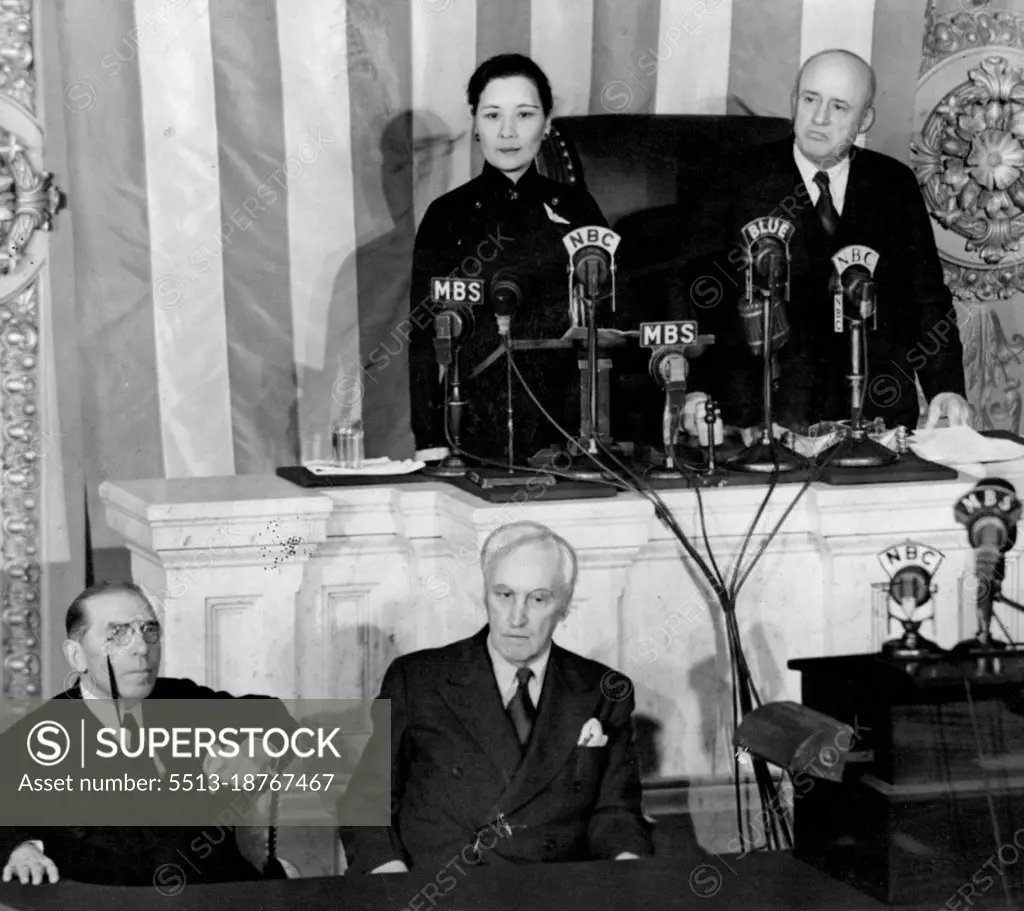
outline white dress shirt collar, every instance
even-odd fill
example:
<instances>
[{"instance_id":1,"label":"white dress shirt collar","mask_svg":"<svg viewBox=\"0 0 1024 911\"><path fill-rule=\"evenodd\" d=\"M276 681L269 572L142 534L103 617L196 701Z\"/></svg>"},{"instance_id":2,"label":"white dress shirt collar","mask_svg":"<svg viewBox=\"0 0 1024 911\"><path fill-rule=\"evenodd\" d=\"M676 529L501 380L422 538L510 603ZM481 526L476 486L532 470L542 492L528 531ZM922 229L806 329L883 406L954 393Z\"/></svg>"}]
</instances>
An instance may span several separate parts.
<instances>
[{"instance_id":1,"label":"white dress shirt collar","mask_svg":"<svg viewBox=\"0 0 1024 911\"><path fill-rule=\"evenodd\" d=\"M519 666L510 662L495 649L488 635L486 644L493 668L495 678L503 703L506 709L519 686L515 676ZM550 643L548 648L540 655L528 663L533 675L528 684L528 691L535 707L538 706L551 650Z\"/></svg>"},{"instance_id":2,"label":"white dress shirt collar","mask_svg":"<svg viewBox=\"0 0 1024 911\"><path fill-rule=\"evenodd\" d=\"M795 162L810 196L812 204L816 204L820 195L820 189L814 181L815 174L820 170L824 170L829 177L830 191L834 206L838 214L842 216L850 169L850 159L848 155L828 169L822 169L817 165L808 159L794 143L793 154Z\"/></svg>"},{"instance_id":3,"label":"white dress shirt collar","mask_svg":"<svg viewBox=\"0 0 1024 911\"><path fill-rule=\"evenodd\" d=\"M112 699L95 694L89 686L86 678L82 678L80 682L80 689L83 700L89 709L105 727L116 729L120 728L117 718L117 712ZM141 729L143 727L141 702L137 702L131 709L122 709L121 715L123 719L127 715L133 716Z\"/></svg>"}]
</instances>

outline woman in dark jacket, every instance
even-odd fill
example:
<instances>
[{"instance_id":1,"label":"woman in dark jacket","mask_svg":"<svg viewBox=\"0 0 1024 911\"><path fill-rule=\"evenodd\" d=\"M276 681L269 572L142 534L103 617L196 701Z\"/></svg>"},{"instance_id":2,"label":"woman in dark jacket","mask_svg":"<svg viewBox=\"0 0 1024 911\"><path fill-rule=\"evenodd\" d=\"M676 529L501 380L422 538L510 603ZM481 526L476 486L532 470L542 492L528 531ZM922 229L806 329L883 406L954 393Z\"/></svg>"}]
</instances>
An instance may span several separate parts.
<instances>
[{"instance_id":1,"label":"woman in dark jacket","mask_svg":"<svg viewBox=\"0 0 1024 911\"><path fill-rule=\"evenodd\" d=\"M541 69L528 57L509 53L484 62L471 77L467 92L475 137L486 159L481 175L431 203L416 235L411 295L410 382L412 427L420 457L432 458L449 445L445 430L444 391L433 343L436 306L430 302L430 280L435 277L482 278L488 283L495 273L512 274L523 295L513 315L512 332L515 339L560 338L571 326L566 252L561 239L575 227L607 224L599 208L587 191L540 176L534 160L549 129L553 103L550 83ZM474 310L476 329L460 348L463 408L461 446L471 455L500 460L507 458L507 386L504 356L496 358L473 379L470 375L500 347L493 302L488 292ZM515 353L515 363L546 410L573 436L579 433L579 375L576 353L571 349ZM566 442L536 406L513 375L515 463L522 465L541 448Z\"/></svg>"}]
</instances>

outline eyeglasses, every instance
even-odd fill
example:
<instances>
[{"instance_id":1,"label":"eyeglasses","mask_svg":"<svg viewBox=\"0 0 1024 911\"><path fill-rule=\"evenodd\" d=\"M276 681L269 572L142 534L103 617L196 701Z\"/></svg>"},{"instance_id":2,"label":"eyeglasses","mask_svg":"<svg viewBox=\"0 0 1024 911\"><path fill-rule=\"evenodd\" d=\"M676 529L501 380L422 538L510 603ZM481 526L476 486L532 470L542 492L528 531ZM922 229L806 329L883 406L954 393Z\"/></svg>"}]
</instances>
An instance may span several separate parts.
<instances>
[{"instance_id":1,"label":"eyeglasses","mask_svg":"<svg viewBox=\"0 0 1024 911\"><path fill-rule=\"evenodd\" d=\"M159 643L161 639L161 624L156 621L136 622L116 625L110 629L107 639L108 643L121 647L129 646L135 634L140 635L144 642L151 645Z\"/></svg>"}]
</instances>

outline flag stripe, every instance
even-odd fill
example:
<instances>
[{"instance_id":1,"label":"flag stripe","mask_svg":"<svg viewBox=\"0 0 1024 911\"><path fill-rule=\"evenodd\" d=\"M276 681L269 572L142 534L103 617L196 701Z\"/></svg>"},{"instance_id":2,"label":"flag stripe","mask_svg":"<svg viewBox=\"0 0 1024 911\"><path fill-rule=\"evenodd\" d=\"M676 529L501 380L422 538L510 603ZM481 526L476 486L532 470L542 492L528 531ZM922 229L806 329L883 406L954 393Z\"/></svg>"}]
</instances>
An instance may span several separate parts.
<instances>
[{"instance_id":1,"label":"flag stripe","mask_svg":"<svg viewBox=\"0 0 1024 911\"><path fill-rule=\"evenodd\" d=\"M198 239L216 235L219 218L219 192L214 101L208 7L204 3L170 10L164 0L134 0L138 31L138 52L147 171L147 198L153 280L152 301L165 477L233 474L232 434L220 263L214 258L205 272L191 267Z\"/></svg>"},{"instance_id":2,"label":"flag stripe","mask_svg":"<svg viewBox=\"0 0 1024 911\"><path fill-rule=\"evenodd\" d=\"M590 104L592 59L594 32L594 0L567 0L554 4L541 0L531 2L530 31L530 53L534 60L543 68L552 84L555 116L587 115Z\"/></svg>"},{"instance_id":3,"label":"flag stripe","mask_svg":"<svg viewBox=\"0 0 1024 911\"><path fill-rule=\"evenodd\" d=\"M330 308L327 349L334 388L323 391L320 385L302 393L326 403L339 414L362 408L367 456L412 456L413 442L409 423L407 341L400 328L408 310L410 272L416 225L415 194L420 193L425 205L448 188L447 158L433 159L447 150L446 142L431 137L448 135L444 121L430 111L412 111L412 6L404 0L350 0L348 7L348 83L355 209L355 243L346 250Z\"/></svg>"},{"instance_id":4,"label":"flag stripe","mask_svg":"<svg viewBox=\"0 0 1024 911\"><path fill-rule=\"evenodd\" d=\"M114 5L106 0L64 0L59 26L65 54L68 145L81 339L82 433L96 547L112 544L95 491L102 476L125 479L187 474L268 472L277 466L329 455L329 423L342 415L364 418L367 455L410 455L407 349L409 280L416 227L430 202L471 178L482 162L472 140L465 93L468 79L480 61L505 50L529 52L552 80L556 115L757 113L785 117L800 62L825 47L844 46L877 63L880 90L869 145L906 159L926 0L898 4L864 0L410 0L142 0Z\"/></svg>"},{"instance_id":5,"label":"flag stripe","mask_svg":"<svg viewBox=\"0 0 1024 911\"><path fill-rule=\"evenodd\" d=\"M327 354L358 362L358 334L352 324L358 315L344 304L355 297L354 271L349 263L344 296L334 301L340 314L347 312L351 320L343 338L351 350L344 351L328 345L327 327L335 286L342 268L356 250L349 88L347 80L334 78L338 72L347 73L346 6L333 0L307 0L300 9L293 2L277 1L277 36L281 65L281 89L285 144L303 166L301 173L289 179L286 205L291 313L294 344L293 358L298 369L299 386L305 393L298 401L301 448L311 458L329 457L332 381L328 376ZM314 42L308 41L311 33L320 37Z\"/></svg>"},{"instance_id":6,"label":"flag stripe","mask_svg":"<svg viewBox=\"0 0 1024 911\"><path fill-rule=\"evenodd\" d=\"M729 114L742 114L752 111L758 115L789 117L791 93L799 71L801 46L802 0L733 0L732 30L730 43Z\"/></svg>"},{"instance_id":7,"label":"flag stripe","mask_svg":"<svg viewBox=\"0 0 1024 911\"><path fill-rule=\"evenodd\" d=\"M841 48L857 54L871 63L875 0L804 0L802 11L801 42L801 64L814 54L830 48Z\"/></svg>"},{"instance_id":8,"label":"flag stripe","mask_svg":"<svg viewBox=\"0 0 1024 911\"><path fill-rule=\"evenodd\" d=\"M75 257L79 267L75 283L82 397L82 450L86 455L85 473L91 514L97 519L93 527L93 545L98 548L119 546L121 538L107 529L97 491L103 478L151 478L164 476L161 423L156 382L149 225L146 204L146 161L137 48L129 38L136 33L134 10L129 4L65 3L63 17L69 168L66 189L73 188ZM62 214L61 228L68 230L67 213Z\"/></svg>"},{"instance_id":9,"label":"flag stripe","mask_svg":"<svg viewBox=\"0 0 1024 911\"><path fill-rule=\"evenodd\" d=\"M913 128L915 100L925 22L926 0L903 0L899 3L877 3L874 15L873 44L871 60L877 76L878 88L875 104L876 119L868 138L868 146L905 163L909 163L910 139Z\"/></svg>"},{"instance_id":10,"label":"flag stripe","mask_svg":"<svg viewBox=\"0 0 1024 911\"><path fill-rule=\"evenodd\" d=\"M661 0L659 41L654 49L657 61L658 73L654 111L660 114L726 114L730 69L730 38L732 26L733 0Z\"/></svg>"},{"instance_id":11,"label":"flag stripe","mask_svg":"<svg viewBox=\"0 0 1024 911\"><path fill-rule=\"evenodd\" d=\"M515 53L529 55L531 42L531 18L532 0L520 0L514 4L503 0L477 0L477 65L498 54ZM474 175L479 173L484 161L479 145L474 142L471 146L471 168ZM467 84L472 72L466 71L463 82Z\"/></svg>"},{"instance_id":12,"label":"flag stripe","mask_svg":"<svg viewBox=\"0 0 1024 911\"><path fill-rule=\"evenodd\" d=\"M297 180L316 181L303 157L304 144L288 147L284 133L280 60L277 37L276 12L274 0L217 0L211 8L220 175L220 240L216 231L207 235L213 250L223 249L224 276L223 291L237 473L272 473L276 466L293 462L298 450L297 392L295 375L289 250L288 189Z\"/></svg>"},{"instance_id":13,"label":"flag stripe","mask_svg":"<svg viewBox=\"0 0 1024 911\"><path fill-rule=\"evenodd\" d=\"M462 136L453 148L444 191L453 189L471 179L470 135L471 129L466 104L466 82L476 66L477 0L418 0L411 4L412 94L414 111L431 112L439 117L446 130L454 136ZM422 198L417 193L416 208L418 222L430 200Z\"/></svg>"},{"instance_id":14,"label":"flag stripe","mask_svg":"<svg viewBox=\"0 0 1024 911\"><path fill-rule=\"evenodd\" d=\"M618 0L594 0L594 29L591 91L589 112L593 114L620 113L653 113L657 77L657 66L652 54L659 41L659 0L638 0L625 4ZM652 63L649 67L641 68L640 61L645 58Z\"/></svg>"}]
</instances>

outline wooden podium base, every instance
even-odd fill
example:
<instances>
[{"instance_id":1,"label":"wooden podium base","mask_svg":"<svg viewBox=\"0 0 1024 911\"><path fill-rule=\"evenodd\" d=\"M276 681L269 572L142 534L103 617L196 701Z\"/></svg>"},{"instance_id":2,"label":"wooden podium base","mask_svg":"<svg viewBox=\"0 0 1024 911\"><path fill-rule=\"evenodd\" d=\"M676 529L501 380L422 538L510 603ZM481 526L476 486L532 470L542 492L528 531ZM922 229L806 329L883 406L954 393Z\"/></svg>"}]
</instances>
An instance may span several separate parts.
<instances>
[{"instance_id":1,"label":"wooden podium base","mask_svg":"<svg viewBox=\"0 0 1024 911\"><path fill-rule=\"evenodd\" d=\"M834 783L799 772L794 776L794 855L886 903L956 909L1005 907L1008 887L1015 908L1024 908L1024 715L1021 696L1024 680L1024 653L1007 651L997 663L940 656L908 659L871 655L795 660L789 665L802 673L803 704L854 728L860 761L848 763L842 783Z\"/></svg>"}]
</instances>

